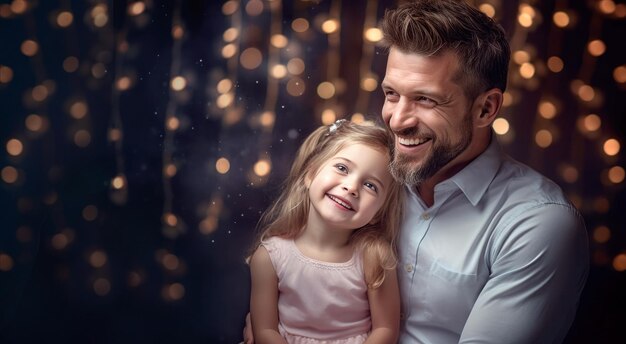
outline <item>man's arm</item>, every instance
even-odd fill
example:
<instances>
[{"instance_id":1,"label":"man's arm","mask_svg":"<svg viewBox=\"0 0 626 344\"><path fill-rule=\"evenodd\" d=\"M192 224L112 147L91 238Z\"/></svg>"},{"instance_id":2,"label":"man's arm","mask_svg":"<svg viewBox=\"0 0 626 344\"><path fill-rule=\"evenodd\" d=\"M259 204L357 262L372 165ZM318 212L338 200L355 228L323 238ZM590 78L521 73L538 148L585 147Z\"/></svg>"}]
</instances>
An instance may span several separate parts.
<instances>
[{"instance_id":1,"label":"man's arm","mask_svg":"<svg viewBox=\"0 0 626 344\"><path fill-rule=\"evenodd\" d=\"M286 343L285 339L278 333L278 280L269 255L266 249L261 246L255 252L251 258L250 262L251 280L251 294L250 309L251 325L254 336L254 342L258 344L269 343Z\"/></svg>"},{"instance_id":2,"label":"man's arm","mask_svg":"<svg viewBox=\"0 0 626 344\"><path fill-rule=\"evenodd\" d=\"M527 210L520 219L515 219L501 237L496 237L489 261L491 270L490 277L477 299L465 325L459 343L560 343L567 333L575 314L579 298L585 282L588 271L588 250L587 235L582 218L572 209L556 203Z\"/></svg>"}]
</instances>

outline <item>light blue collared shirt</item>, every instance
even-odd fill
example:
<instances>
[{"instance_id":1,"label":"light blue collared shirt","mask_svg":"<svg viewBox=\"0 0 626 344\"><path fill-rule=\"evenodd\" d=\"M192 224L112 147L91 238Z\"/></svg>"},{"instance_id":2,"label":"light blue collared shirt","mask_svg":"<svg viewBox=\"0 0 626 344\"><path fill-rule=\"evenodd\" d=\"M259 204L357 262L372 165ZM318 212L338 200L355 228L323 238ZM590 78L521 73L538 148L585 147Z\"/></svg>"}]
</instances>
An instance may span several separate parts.
<instances>
[{"instance_id":1,"label":"light blue collared shirt","mask_svg":"<svg viewBox=\"0 0 626 344\"><path fill-rule=\"evenodd\" d=\"M400 343L446 344L451 343L561 343L573 320L588 271L588 241L583 220L556 184L524 165L503 154L494 136L488 149L453 177L435 186L434 205L428 208L413 189L407 193L404 219L398 243L399 251L398 271L403 307Z\"/></svg>"}]
</instances>

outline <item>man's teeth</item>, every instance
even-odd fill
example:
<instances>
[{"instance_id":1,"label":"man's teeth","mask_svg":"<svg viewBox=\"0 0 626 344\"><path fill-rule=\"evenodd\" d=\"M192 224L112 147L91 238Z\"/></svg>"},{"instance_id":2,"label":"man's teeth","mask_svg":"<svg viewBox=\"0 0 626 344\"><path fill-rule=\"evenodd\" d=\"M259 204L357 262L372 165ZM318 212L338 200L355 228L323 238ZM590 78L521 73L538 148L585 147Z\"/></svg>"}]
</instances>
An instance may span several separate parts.
<instances>
[{"instance_id":1,"label":"man's teeth","mask_svg":"<svg viewBox=\"0 0 626 344\"><path fill-rule=\"evenodd\" d=\"M352 207L348 204L337 198L331 195L329 195L330 200L331 199L340 205L348 209L352 210Z\"/></svg>"},{"instance_id":2,"label":"man's teeth","mask_svg":"<svg viewBox=\"0 0 626 344\"><path fill-rule=\"evenodd\" d=\"M416 139L418 138L413 139L398 137L398 141L400 144L409 146L418 145L428 141L428 139Z\"/></svg>"}]
</instances>

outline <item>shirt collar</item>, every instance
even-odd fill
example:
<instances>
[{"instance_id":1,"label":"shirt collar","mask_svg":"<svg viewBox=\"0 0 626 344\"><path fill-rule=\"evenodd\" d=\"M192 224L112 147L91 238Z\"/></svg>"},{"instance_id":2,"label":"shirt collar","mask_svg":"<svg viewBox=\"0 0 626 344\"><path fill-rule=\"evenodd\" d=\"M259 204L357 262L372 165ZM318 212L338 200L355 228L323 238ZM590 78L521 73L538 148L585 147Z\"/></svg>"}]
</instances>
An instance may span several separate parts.
<instances>
[{"instance_id":1,"label":"shirt collar","mask_svg":"<svg viewBox=\"0 0 626 344\"><path fill-rule=\"evenodd\" d=\"M472 205L476 206L483 196L494 178L503 160L502 152L494 133L492 133L491 142L485 151L477 157L464 168L448 180L457 185L459 189L463 192Z\"/></svg>"}]
</instances>

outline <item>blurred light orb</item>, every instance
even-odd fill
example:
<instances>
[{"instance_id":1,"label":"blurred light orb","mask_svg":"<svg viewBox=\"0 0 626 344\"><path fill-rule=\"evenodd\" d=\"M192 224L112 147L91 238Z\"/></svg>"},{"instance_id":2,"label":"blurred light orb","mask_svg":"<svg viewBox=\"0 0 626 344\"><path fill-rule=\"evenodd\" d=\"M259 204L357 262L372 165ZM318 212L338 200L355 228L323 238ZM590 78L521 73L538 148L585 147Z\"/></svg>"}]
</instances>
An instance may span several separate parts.
<instances>
[{"instance_id":1,"label":"blurred light orb","mask_svg":"<svg viewBox=\"0 0 626 344\"><path fill-rule=\"evenodd\" d=\"M230 58L234 56L237 52L237 47L235 44L229 43L231 44L228 44L223 47L221 52L223 57L226 58Z\"/></svg>"},{"instance_id":2,"label":"blurred light orb","mask_svg":"<svg viewBox=\"0 0 626 344\"><path fill-rule=\"evenodd\" d=\"M295 97L303 95L305 91L305 83L301 78L297 77L293 77L287 82L286 89L288 94Z\"/></svg>"},{"instance_id":3,"label":"blurred light orb","mask_svg":"<svg viewBox=\"0 0 626 344\"><path fill-rule=\"evenodd\" d=\"M177 130L180 126L180 121L177 117L173 116L168 119L167 120L167 129L171 131L173 131Z\"/></svg>"},{"instance_id":4,"label":"blurred light orb","mask_svg":"<svg viewBox=\"0 0 626 344\"><path fill-rule=\"evenodd\" d=\"M32 90L31 94L33 99L38 102L44 101L48 96L49 92L48 88L43 85L36 85Z\"/></svg>"},{"instance_id":5,"label":"blurred light orb","mask_svg":"<svg viewBox=\"0 0 626 344\"><path fill-rule=\"evenodd\" d=\"M333 83L326 81L321 83L320 83L317 88L317 93L320 98L324 99L328 99L332 98L335 94L336 89Z\"/></svg>"},{"instance_id":6,"label":"blurred light orb","mask_svg":"<svg viewBox=\"0 0 626 344\"><path fill-rule=\"evenodd\" d=\"M234 94L230 92L221 95L217 97L216 104L219 108L223 109L226 108L231 105L234 100Z\"/></svg>"},{"instance_id":7,"label":"blurred light orb","mask_svg":"<svg viewBox=\"0 0 626 344\"><path fill-rule=\"evenodd\" d=\"M174 25L172 28L171 34L174 39L181 39L184 35L184 28L180 25Z\"/></svg>"},{"instance_id":8,"label":"blurred light orb","mask_svg":"<svg viewBox=\"0 0 626 344\"><path fill-rule=\"evenodd\" d=\"M11 11L16 14L21 14L25 12L28 8L28 4L27 1L23 0L13 0L11 4L10 5Z\"/></svg>"},{"instance_id":9,"label":"blurred light orb","mask_svg":"<svg viewBox=\"0 0 626 344\"><path fill-rule=\"evenodd\" d=\"M89 262L92 267L96 268L100 268L104 266L107 262L108 258L106 253L104 251L100 250L94 250L89 256Z\"/></svg>"},{"instance_id":10,"label":"blurred light orb","mask_svg":"<svg viewBox=\"0 0 626 344\"><path fill-rule=\"evenodd\" d=\"M491 18L493 18L495 15L496 11L493 5L488 3L483 3L479 5L478 9L486 15Z\"/></svg>"},{"instance_id":11,"label":"blurred light orb","mask_svg":"<svg viewBox=\"0 0 626 344\"><path fill-rule=\"evenodd\" d=\"M170 83L171 88L175 91L181 91L185 88L187 84L187 80L183 77L181 76L177 76L173 78Z\"/></svg>"},{"instance_id":12,"label":"blurred light orb","mask_svg":"<svg viewBox=\"0 0 626 344\"><path fill-rule=\"evenodd\" d=\"M555 104L549 101L541 101L539 105L539 113L543 118L548 119L552 119L556 116L557 112L557 108Z\"/></svg>"},{"instance_id":13,"label":"blurred light orb","mask_svg":"<svg viewBox=\"0 0 626 344\"><path fill-rule=\"evenodd\" d=\"M260 160L256 162L253 169L255 174L260 177L262 177L266 176L270 173L271 169L271 162L267 159L260 159Z\"/></svg>"},{"instance_id":14,"label":"blurred light orb","mask_svg":"<svg viewBox=\"0 0 626 344\"><path fill-rule=\"evenodd\" d=\"M588 43L587 48L588 52L593 56L596 57L600 56L604 54L606 50L606 46L604 42L602 40L596 39Z\"/></svg>"},{"instance_id":15,"label":"blurred light orb","mask_svg":"<svg viewBox=\"0 0 626 344\"><path fill-rule=\"evenodd\" d=\"M272 45L277 48L283 48L287 46L288 45L288 41L287 37L281 34L276 34L272 36L270 40Z\"/></svg>"},{"instance_id":16,"label":"blurred light orb","mask_svg":"<svg viewBox=\"0 0 626 344\"><path fill-rule=\"evenodd\" d=\"M557 56L550 56L547 61L548 69L553 72L557 73L562 71L564 67L564 63L562 59Z\"/></svg>"},{"instance_id":17,"label":"blurred light orb","mask_svg":"<svg viewBox=\"0 0 626 344\"><path fill-rule=\"evenodd\" d=\"M97 218L98 214L98 210L96 206L92 205L88 205L83 208L82 212L82 216L84 220L89 221L93 221Z\"/></svg>"},{"instance_id":18,"label":"blurred light orb","mask_svg":"<svg viewBox=\"0 0 626 344\"><path fill-rule=\"evenodd\" d=\"M518 22L522 27L527 28L531 27L533 24L533 19L531 15L527 13L520 13L518 16Z\"/></svg>"},{"instance_id":19,"label":"blurred light orb","mask_svg":"<svg viewBox=\"0 0 626 344\"><path fill-rule=\"evenodd\" d=\"M32 114L28 116L27 116L25 120L25 125L27 129L33 132L38 132L45 131L46 128L47 130L47 121L42 117L36 114Z\"/></svg>"},{"instance_id":20,"label":"blurred light orb","mask_svg":"<svg viewBox=\"0 0 626 344\"><path fill-rule=\"evenodd\" d=\"M129 89L131 85L131 81L130 77L126 76L125 76L118 78L118 79L116 83L116 88L121 91L125 91Z\"/></svg>"},{"instance_id":21,"label":"blurred light orb","mask_svg":"<svg viewBox=\"0 0 626 344\"><path fill-rule=\"evenodd\" d=\"M274 112L270 111L264 111L261 115L259 121L260 119L260 124L265 127L271 127L274 125L275 121L275 116Z\"/></svg>"},{"instance_id":22,"label":"blurred light orb","mask_svg":"<svg viewBox=\"0 0 626 344\"><path fill-rule=\"evenodd\" d=\"M528 62L524 62L520 67L519 71L521 76L526 79L531 79L535 74L535 69L534 65Z\"/></svg>"},{"instance_id":23,"label":"blurred light orb","mask_svg":"<svg viewBox=\"0 0 626 344\"><path fill-rule=\"evenodd\" d=\"M3 181L8 184L12 184L16 182L18 180L19 174L17 170L17 169L12 166L6 166L1 170L0 174L1 176Z\"/></svg>"},{"instance_id":24,"label":"blurred light orb","mask_svg":"<svg viewBox=\"0 0 626 344\"><path fill-rule=\"evenodd\" d=\"M128 5L128 13L132 16L137 16L141 14L145 11L146 7L146 4L142 1L137 1Z\"/></svg>"},{"instance_id":25,"label":"blurred light orb","mask_svg":"<svg viewBox=\"0 0 626 344\"><path fill-rule=\"evenodd\" d=\"M327 19L322 23L321 28L323 32L327 34L331 34L339 30L339 22L335 19Z\"/></svg>"},{"instance_id":26,"label":"blurred light orb","mask_svg":"<svg viewBox=\"0 0 626 344\"><path fill-rule=\"evenodd\" d=\"M8 84L13 78L13 70L9 67L8 66L0 65L0 83Z\"/></svg>"},{"instance_id":27,"label":"blurred light orb","mask_svg":"<svg viewBox=\"0 0 626 344\"><path fill-rule=\"evenodd\" d=\"M240 62L243 67L247 69L252 70L260 66L262 62L262 54L260 50L256 48L246 48L241 54L240 57Z\"/></svg>"},{"instance_id":28,"label":"blurred light orb","mask_svg":"<svg viewBox=\"0 0 626 344\"><path fill-rule=\"evenodd\" d=\"M177 168L175 164L171 163L165 167L164 172L165 175L170 178L176 175L177 171Z\"/></svg>"},{"instance_id":29,"label":"blurred light orb","mask_svg":"<svg viewBox=\"0 0 626 344\"><path fill-rule=\"evenodd\" d=\"M232 89L233 85L233 84L232 80L231 80L227 78L220 80L217 84L217 89L218 93L223 94L228 92Z\"/></svg>"},{"instance_id":30,"label":"blurred light orb","mask_svg":"<svg viewBox=\"0 0 626 344\"><path fill-rule=\"evenodd\" d=\"M287 74L287 69L284 65L280 64L276 64L278 65L274 65L271 69L271 74L273 78L279 79L284 78Z\"/></svg>"},{"instance_id":31,"label":"blurred light orb","mask_svg":"<svg viewBox=\"0 0 626 344\"><path fill-rule=\"evenodd\" d=\"M263 2L259 0L249 0L245 7L246 13L251 16L257 16L261 14L263 12L264 8Z\"/></svg>"},{"instance_id":32,"label":"blurred light orb","mask_svg":"<svg viewBox=\"0 0 626 344\"><path fill-rule=\"evenodd\" d=\"M528 62L529 62L531 57L529 52L525 50L518 50L513 53L513 59L516 63L521 65L522 64Z\"/></svg>"},{"instance_id":33,"label":"blurred light orb","mask_svg":"<svg viewBox=\"0 0 626 344\"><path fill-rule=\"evenodd\" d=\"M171 301L175 301L179 300L183 298L185 294L185 289L183 285L179 283L174 283L172 284L164 287L162 291L162 297L166 300Z\"/></svg>"},{"instance_id":34,"label":"blurred light orb","mask_svg":"<svg viewBox=\"0 0 626 344\"><path fill-rule=\"evenodd\" d=\"M163 266L168 270L173 271L177 269L180 265L180 261L178 257L173 254L169 253L165 255L164 254L162 261Z\"/></svg>"},{"instance_id":35,"label":"blurred light orb","mask_svg":"<svg viewBox=\"0 0 626 344\"><path fill-rule=\"evenodd\" d=\"M626 253L620 253L614 257L612 266L616 271L621 272L626 271Z\"/></svg>"},{"instance_id":36,"label":"blurred light orb","mask_svg":"<svg viewBox=\"0 0 626 344\"><path fill-rule=\"evenodd\" d=\"M229 0L222 5L222 13L225 15L231 15L235 13L238 10L239 6L239 1L231 0Z\"/></svg>"},{"instance_id":37,"label":"blurred light orb","mask_svg":"<svg viewBox=\"0 0 626 344\"><path fill-rule=\"evenodd\" d=\"M114 189L119 190L125 187L126 183L124 175L121 175L121 174L114 177L111 184Z\"/></svg>"},{"instance_id":38,"label":"blurred light orb","mask_svg":"<svg viewBox=\"0 0 626 344\"><path fill-rule=\"evenodd\" d=\"M21 141L17 139L13 138L7 141L6 146L7 153L12 156L19 156L23 151L23 145Z\"/></svg>"},{"instance_id":39,"label":"blurred light orb","mask_svg":"<svg viewBox=\"0 0 626 344\"><path fill-rule=\"evenodd\" d=\"M512 93L508 91L505 91L503 94L503 106L506 107L512 105L515 99Z\"/></svg>"},{"instance_id":40,"label":"blurred light orb","mask_svg":"<svg viewBox=\"0 0 626 344\"><path fill-rule=\"evenodd\" d=\"M611 138L611 139L606 140L603 145L603 150L605 154L609 156L613 156L617 155L620 151L621 147L619 141L616 139Z\"/></svg>"},{"instance_id":41,"label":"blurred light orb","mask_svg":"<svg viewBox=\"0 0 626 344\"><path fill-rule=\"evenodd\" d=\"M553 137L552 133L548 130L544 129L538 130L535 136L535 141L538 146L542 148L546 148L550 146L551 145L553 141Z\"/></svg>"},{"instance_id":42,"label":"blurred light orb","mask_svg":"<svg viewBox=\"0 0 626 344\"><path fill-rule=\"evenodd\" d=\"M493 128L497 135L504 135L509 132L510 128L510 126L509 121L505 119L500 117L495 120L494 121L492 125Z\"/></svg>"},{"instance_id":43,"label":"blurred light orb","mask_svg":"<svg viewBox=\"0 0 626 344\"><path fill-rule=\"evenodd\" d=\"M168 225L168 226L173 227L177 226L178 222L178 220L177 216L170 212L168 212L163 215L163 222Z\"/></svg>"},{"instance_id":44,"label":"blurred light orb","mask_svg":"<svg viewBox=\"0 0 626 344\"><path fill-rule=\"evenodd\" d=\"M13 258L9 255L5 253L1 252L3 253L0 253L0 271L6 272L11 271L14 265L14 261Z\"/></svg>"},{"instance_id":45,"label":"blurred light orb","mask_svg":"<svg viewBox=\"0 0 626 344\"><path fill-rule=\"evenodd\" d=\"M601 0L597 2L598 7L601 12L605 14L613 14L616 10L616 5L614 1L612 0Z\"/></svg>"},{"instance_id":46,"label":"blurred light orb","mask_svg":"<svg viewBox=\"0 0 626 344\"><path fill-rule=\"evenodd\" d=\"M64 28L68 27L72 24L73 20L73 15L71 12L67 11L61 11L56 18L56 22L58 26Z\"/></svg>"},{"instance_id":47,"label":"blurred light orb","mask_svg":"<svg viewBox=\"0 0 626 344\"><path fill-rule=\"evenodd\" d=\"M600 243L604 243L608 242L611 236L611 232L609 228L606 226L601 225L593 229L593 238L595 242Z\"/></svg>"},{"instance_id":48,"label":"blurred light orb","mask_svg":"<svg viewBox=\"0 0 626 344\"><path fill-rule=\"evenodd\" d=\"M105 296L109 293L111 289L111 285L109 280L105 278L99 278L94 281L93 286L94 291L96 295L101 296Z\"/></svg>"},{"instance_id":49,"label":"blurred light orb","mask_svg":"<svg viewBox=\"0 0 626 344\"><path fill-rule=\"evenodd\" d=\"M369 42L376 43L382 40L383 36L382 31L378 28L369 28L365 30L364 35L364 36Z\"/></svg>"},{"instance_id":50,"label":"blurred light orb","mask_svg":"<svg viewBox=\"0 0 626 344\"><path fill-rule=\"evenodd\" d=\"M122 139L122 132L120 129L116 128L111 128L108 132L108 139L112 142L116 142Z\"/></svg>"},{"instance_id":51,"label":"blurred light orb","mask_svg":"<svg viewBox=\"0 0 626 344\"><path fill-rule=\"evenodd\" d=\"M79 147L84 148L86 147L90 144L91 140L91 135L88 130L83 129L79 129L81 130L76 131L73 137L74 143Z\"/></svg>"},{"instance_id":52,"label":"blurred light orb","mask_svg":"<svg viewBox=\"0 0 626 344\"><path fill-rule=\"evenodd\" d=\"M68 56L70 57L65 58L63 62L63 70L69 73L75 72L78 68L79 66L79 62L77 58L73 56Z\"/></svg>"},{"instance_id":53,"label":"blurred light orb","mask_svg":"<svg viewBox=\"0 0 626 344\"><path fill-rule=\"evenodd\" d=\"M216 162L215 167L218 173L223 174L227 174L230 169L230 164L229 160L223 157L220 157Z\"/></svg>"},{"instance_id":54,"label":"blurred light orb","mask_svg":"<svg viewBox=\"0 0 626 344\"><path fill-rule=\"evenodd\" d=\"M236 28L232 27L224 31L223 36L223 40L226 42L232 42L237 39L239 35L239 30Z\"/></svg>"},{"instance_id":55,"label":"blurred light orb","mask_svg":"<svg viewBox=\"0 0 626 344\"><path fill-rule=\"evenodd\" d=\"M98 62L98 63L93 64L91 68L91 72L93 76L94 77L99 79L103 77L106 73L106 66L102 63Z\"/></svg>"},{"instance_id":56,"label":"blurred light orb","mask_svg":"<svg viewBox=\"0 0 626 344\"><path fill-rule=\"evenodd\" d=\"M362 113L358 113L358 112L352 115L350 119L351 121L351 122L355 123L360 124L365 122L365 117Z\"/></svg>"},{"instance_id":57,"label":"blurred light orb","mask_svg":"<svg viewBox=\"0 0 626 344\"><path fill-rule=\"evenodd\" d=\"M573 166L569 165L567 165L562 168L561 172L561 176L563 180L569 183L573 183L577 181L579 177L579 173L577 169Z\"/></svg>"},{"instance_id":58,"label":"blurred light orb","mask_svg":"<svg viewBox=\"0 0 626 344\"><path fill-rule=\"evenodd\" d=\"M613 72L613 76L616 82L619 83L626 83L626 65L623 65L616 67Z\"/></svg>"},{"instance_id":59,"label":"blurred light orb","mask_svg":"<svg viewBox=\"0 0 626 344\"><path fill-rule=\"evenodd\" d=\"M626 175L626 172L623 167L619 166L613 166L615 167L611 167L608 171L608 180L614 184L618 184L623 182Z\"/></svg>"},{"instance_id":60,"label":"blurred light orb","mask_svg":"<svg viewBox=\"0 0 626 344\"><path fill-rule=\"evenodd\" d=\"M37 42L29 39L30 40L26 40L21 44L20 48L22 53L27 56L30 57L34 56L38 52L39 48L39 46Z\"/></svg>"},{"instance_id":61,"label":"blurred light orb","mask_svg":"<svg viewBox=\"0 0 626 344\"><path fill-rule=\"evenodd\" d=\"M594 88L588 85L583 85L579 88L577 93L581 100L589 102L593 100L595 96L595 92Z\"/></svg>"},{"instance_id":62,"label":"blurred light orb","mask_svg":"<svg viewBox=\"0 0 626 344\"><path fill-rule=\"evenodd\" d=\"M335 122L337 118L337 115L335 111L331 109L324 109L322 113L321 120L324 125L329 125Z\"/></svg>"},{"instance_id":63,"label":"blurred light orb","mask_svg":"<svg viewBox=\"0 0 626 344\"><path fill-rule=\"evenodd\" d=\"M303 60L299 58L293 58L288 61L287 65L287 69L290 74L295 75L299 75L303 73L305 69L305 64Z\"/></svg>"},{"instance_id":64,"label":"blurred light orb","mask_svg":"<svg viewBox=\"0 0 626 344\"><path fill-rule=\"evenodd\" d=\"M308 30L310 25L308 21L304 18L298 18L294 20L293 20L291 24L292 30L296 32L300 33L304 32Z\"/></svg>"},{"instance_id":65,"label":"blurred light orb","mask_svg":"<svg viewBox=\"0 0 626 344\"><path fill-rule=\"evenodd\" d=\"M570 17L567 12L561 11L556 11L553 15L553 21L556 26L560 28L564 28L568 26L571 22Z\"/></svg>"},{"instance_id":66,"label":"blurred light orb","mask_svg":"<svg viewBox=\"0 0 626 344\"><path fill-rule=\"evenodd\" d=\"M70 107L69 111L71 116L75 119L81 119L83 118L87 115L88 111L88 107L85 101L75 101Z\"/></svg>"},{"instance_id":67,"label":"blurred light orb","mask_svg":"<svg viewBox=\"0 0 626 344\"><path fill-rule=\"evenodd\" d=\"M376 78L372 76L368 76L368 77L363 78L360 85L362 89L366 91L371 92L375 91L378 86L378 82Z\"/></svg>"}]
</instances>

